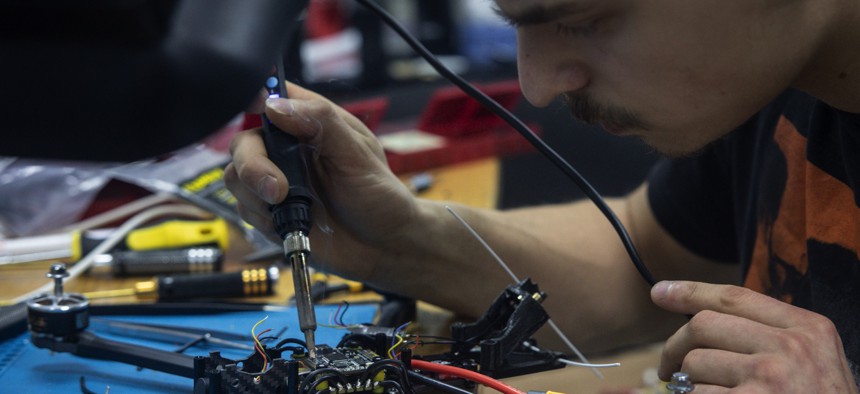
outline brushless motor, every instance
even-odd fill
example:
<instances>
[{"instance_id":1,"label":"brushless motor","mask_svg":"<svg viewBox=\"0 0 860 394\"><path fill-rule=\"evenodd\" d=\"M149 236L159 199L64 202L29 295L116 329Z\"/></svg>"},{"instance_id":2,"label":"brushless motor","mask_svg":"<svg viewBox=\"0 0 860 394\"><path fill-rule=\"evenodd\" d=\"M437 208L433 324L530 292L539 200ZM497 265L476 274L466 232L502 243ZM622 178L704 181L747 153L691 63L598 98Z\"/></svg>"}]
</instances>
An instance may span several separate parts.
<instances>
[{"instance_id":1,"label":"brushless motor","mask_svg":"<svg viewBox=\"0 0 860 394\"><path fill-rule=\"evenodd\" d=\"M63 279L68 276L65 264L53 264L46 276L53 279L55 284L53 294L43 294L27 302L28 312L28 326L33 335L43 335L64 338L74 336L88 327L89 323L89 301L82 294L64 293L63 288Z\"/></svg>"}]
</instances>

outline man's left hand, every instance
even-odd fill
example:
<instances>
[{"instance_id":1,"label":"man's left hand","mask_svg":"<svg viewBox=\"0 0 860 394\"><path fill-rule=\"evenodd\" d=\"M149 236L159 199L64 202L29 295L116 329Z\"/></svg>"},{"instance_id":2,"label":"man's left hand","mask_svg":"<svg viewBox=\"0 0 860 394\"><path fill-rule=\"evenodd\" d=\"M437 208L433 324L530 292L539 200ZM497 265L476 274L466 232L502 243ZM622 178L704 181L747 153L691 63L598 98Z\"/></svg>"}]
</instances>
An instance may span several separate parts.
<instances>
[{"instance_id":1,"label":"man's left hand","mask_svg":"<svg viewBox=\"0 0 860 394\"><path fill-rule=\"evenodd\" d=\"M651 291L652 300L659 306L673 312L695 315L692 319L668 339L663 351L659 373L660 379L669 380L673 372L685 372L696 385L695 394L720 393L736 389L746 392L801 393L857 393L857 387L847 361L840 338L833 323L824 316L791 305L742 287L679 281L669 282L659 282Z\"/></svg>"}]
</instances>

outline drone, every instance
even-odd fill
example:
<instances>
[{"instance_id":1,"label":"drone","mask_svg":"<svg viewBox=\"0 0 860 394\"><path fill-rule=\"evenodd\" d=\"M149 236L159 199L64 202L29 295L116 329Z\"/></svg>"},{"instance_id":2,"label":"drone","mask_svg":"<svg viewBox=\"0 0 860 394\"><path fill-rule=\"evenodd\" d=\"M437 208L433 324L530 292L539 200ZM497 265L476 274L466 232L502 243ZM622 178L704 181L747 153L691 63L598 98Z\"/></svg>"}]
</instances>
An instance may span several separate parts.
<instances>
[{"instance_id":1,"label":"drone","mask_svg":"<svg viewBox=\"0 0 860 394\"><path fill-rule=\"evenodd\" d=\"M64 264L53 264L47 276L55 281L53 292L40 295L27 302L28 325L32 344L37 347L87 358L114 361L185 377L192 380L195 393L276 393L283 394L414 393L429 389L461 394L474 387L476 383L505 385L496 379L565 367L563 353L538 348L532 335L550 319L541 304L547 296L528 278L507 287L495 300L481 318L472 323L456 322L450 328L450 346L446 351L431 355L416 355L408 348L403 348L396 357L391 353L391 344L398 335L398 330L370 325L349 326L347 334L335 345L319 344L313 358L303 340L287 337L271 347L256 340L255 351L243 359L229 359L214 351L207 356L194 356L102 338L87 329L90 323L89 302L82 294L63 292L63 279L68 275Z\"/></svg>"}]
</instances>

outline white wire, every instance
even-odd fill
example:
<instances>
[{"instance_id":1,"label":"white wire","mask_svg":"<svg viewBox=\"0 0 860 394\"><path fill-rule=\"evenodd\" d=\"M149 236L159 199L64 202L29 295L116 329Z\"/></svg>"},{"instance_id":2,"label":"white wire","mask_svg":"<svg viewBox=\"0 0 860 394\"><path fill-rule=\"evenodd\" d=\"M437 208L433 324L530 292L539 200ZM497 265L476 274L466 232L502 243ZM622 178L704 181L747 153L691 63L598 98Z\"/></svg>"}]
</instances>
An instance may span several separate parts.
<instances>
[{"instance_id":1,"label":"white wire","mask_svg":"<svg viewBox=\"0 0 860 394\"><path fill-rule=\"evenodd\" d=\"M202 218L211 216L211 214L198 208L192 206L175 204L151 208L136 215L112 232L110 236L103 241L90 252L68 270L68 276L65 281L71 280L83 273L93 264L95 257L108 251L117 244L132 230L152 219L160 216L171 215L176 215L193 216ZM10 303L15 304L25 301L44 293L48 293L52 291L54 283L47 283L37 289L15 298Z\"/></svg>"},{"instance_id":2,"label":"white wire","mask_svg":"<svg viewBox=\"0 0 860 394\"><path fill-rule=\"evenodd\" d=\"M575 366L594 368L601 368L618 367L622 364L617 362L614 363L602 364L586 363L582 363L570 360L564 359L558 359L559 362L570 365Z\"/></svg>"},{"instance_id":3,"label":"white wire","mask_svg":"<svg viewBox=\"0 0 860 394\"><path fill-rule=\"evenodd\" d=\"M103 226L107 224L115 222L121 219L125 218L150 207L167 202L175 201L176 199L173 195L166 193L157 193L133 201L99 214L93 216L85 220L70 225L58 230L59 232L78 231L82 231Z\"/></svg>"},{"instance_id":4,"label":"white wire","mask_svg":"<svg viewBox=\"0 0 860 394\"><path fill-rule=\"evenodd\" d=\"M577 362L565 359L558 359L558 361L568 365L584 367L595 368L602 368L617 367L622 364L617 362L613 363L600 364L590 363L585 363ZM524 345L530 349L538 353L544 352L539 348L535 346L531 345L524 341Z\"/></svg>"},{"instance_id":5,"label":"white wire","mask_svg":"<svg viewBox=\"0 0 860 394\"><path fill-rule=\"evenodd\" d=\"M444 206L484 247L496 260L515 282L521 281L518 278L507 265L495 252L483 238L463 219L449 206ZM549 318L548 323L553 330L584 364L590 364L588 360L557 326L551 318ZM603 374L594 367L592 367L592 370L602 381L604 378Z\"/></svg>"}]
</instances>

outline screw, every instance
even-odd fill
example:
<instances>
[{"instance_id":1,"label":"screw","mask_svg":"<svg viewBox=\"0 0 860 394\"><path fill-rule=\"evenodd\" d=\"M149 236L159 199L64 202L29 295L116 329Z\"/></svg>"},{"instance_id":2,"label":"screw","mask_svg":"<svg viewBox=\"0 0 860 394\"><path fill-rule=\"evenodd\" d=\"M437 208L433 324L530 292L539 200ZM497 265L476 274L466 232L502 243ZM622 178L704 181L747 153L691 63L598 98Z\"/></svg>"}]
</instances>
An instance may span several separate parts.
<instances>
[{"instance_id":1,"label":"screw","mask_svg":"<svg viewBox=\"0 0 860 394\"><path fill-rule=\"evenodd\" d=\"M693 391L694 387L690 379L688 374L681 372L673 373L672 378L670 382L667 386L667 389L673 394L682 394L689 393Z\"/></svg>"},{"instance_id":2,"label":"screw","mask_svg":"<svg viewBox=\"0 0 860 394\"><path fill-rule=\"evenodd\" d=\"M50 269L50 271L45 275L49 278L54 279L54 296L57 298L62 298L63 294L63 278L69 277L65 264L60 263L58 264L53 264Z\"/></svg>"}]
</instances>

